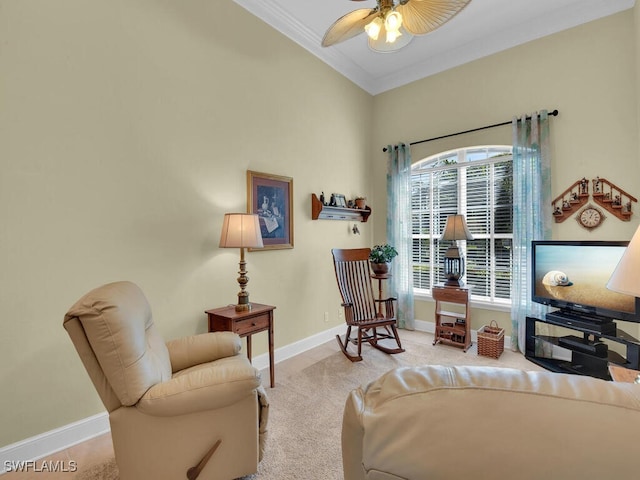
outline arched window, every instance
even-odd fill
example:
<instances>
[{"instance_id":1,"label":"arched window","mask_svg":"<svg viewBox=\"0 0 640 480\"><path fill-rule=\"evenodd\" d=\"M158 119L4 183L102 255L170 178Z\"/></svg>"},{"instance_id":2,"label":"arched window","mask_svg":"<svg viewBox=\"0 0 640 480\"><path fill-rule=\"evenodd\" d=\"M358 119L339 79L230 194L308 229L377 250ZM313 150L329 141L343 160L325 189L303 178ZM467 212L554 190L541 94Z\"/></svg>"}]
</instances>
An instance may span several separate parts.
<instances>
[{"instance_id":1,"label":"arched window","mask_svg":"<svg viewBox=\"0 0 640 480\"><path fill-rule=\"evenodd\" d=\"M512 173L512 146L476 146L444 152L424 159L412 165L412 197L413 277L415 294L430 294L432 286L444 282L443 267L443 256L450 242L440 240L448 215L464 214L469 228L475 239L470 241L458 241L466 261L465 284L473 285L472 296L475 300L504 305L510 304L513 226Z\"/></svg>"}]
</instances>

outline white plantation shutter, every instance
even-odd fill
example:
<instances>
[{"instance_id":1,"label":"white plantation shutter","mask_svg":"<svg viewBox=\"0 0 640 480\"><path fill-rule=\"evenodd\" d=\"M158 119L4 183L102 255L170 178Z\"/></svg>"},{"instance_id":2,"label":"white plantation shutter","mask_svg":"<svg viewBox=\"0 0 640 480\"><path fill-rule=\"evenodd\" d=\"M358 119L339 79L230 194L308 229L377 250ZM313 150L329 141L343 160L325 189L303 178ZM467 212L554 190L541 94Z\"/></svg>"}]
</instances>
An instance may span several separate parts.
<instances>
[{"instance_id":1,"label":"white plantation shutter","mask_svg":"<svg viewBox=\"0 0 640 480\"><path fill-rule=\"evenodd\" d=\"M508 160L500 162L494 164L493 176L494 200L494 231L493 252L495 275L494 285L495 289L494 294L495 298L510 300L512 277L512 250L513 228L513 165L510 156Z\"/></svg>"},{"instance_id":2,"label":"white plantation shutter","mask_svg":"<svg viewBox=\"0 0 640 480\"><path fill-rule=\"evenodd\" d=\"M415 290L429 292L433 285L444 282L443 265L444 253L451 243L439 241L448 216L460 213L465 215L468 227L474 237L473 241L459 242L466 261L466 283L473 286L473 296L488 302L508 302L510 298L512 227L512 177L511 146L499 147L478 147L453 151L431 157L415 164L413 168L412 185L413 280Z\"/></svg>"},{"instance_id":3,"label":"white plantation shutter","mask_svg":"<svg viewBox=\"0 0 640 480\"><path fill-rule=\"evenodd\" d=\"M418 174L412 175L412 226L413 246L412 253L413 275L413 281L414 289L423 290L429 290L431 283L430 277L432 264L430 239L431 237L431 174Z\"/></svg>"},{"instance_id":4,"label":"white plantation shutter","mask_svg":"<svg viewBox=\"0 0 640 480\"><path fill-rule=\"evenodd\" d=\"M484 297L490 297L491 293L490 274L490 257L491 253L488 239L491 233L492 190L490 186L491 178L491 165L485 164L466 167L466 216L468 228L474 237L473 241L467 241L466 258L467 283L474 286L473 294Z\"/></svg>"}]
</instances>

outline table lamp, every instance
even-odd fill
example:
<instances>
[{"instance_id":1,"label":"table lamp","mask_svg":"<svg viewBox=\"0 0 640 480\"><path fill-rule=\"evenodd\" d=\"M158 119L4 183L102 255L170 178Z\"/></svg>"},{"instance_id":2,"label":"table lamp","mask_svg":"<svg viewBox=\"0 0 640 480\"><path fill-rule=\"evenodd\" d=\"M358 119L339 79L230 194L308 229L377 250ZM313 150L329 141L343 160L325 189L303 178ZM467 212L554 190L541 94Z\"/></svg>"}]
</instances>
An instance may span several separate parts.
<instances>
[{"instance_id":1,"label":"table lamp","mask_svg":"<svg viewBox=\"0 0 640 480\"><path fill-rule=\"evenodd\" d=\"M450 215L447 219L444 231L441 237L441 241L452 241L452 245L446 250L444 258L444 273L447 279L444 286L450 286L459 287L464 284L461 279L465 270L464 260L457 244L457 240L473 240L473 237L467 228L464 215Z\"/></svg>"},{"instance_id":2,"label":"table lamp","mask_svg":"<svg viewBox=\"0 0 640 480\"><path fill-rule=\"evenodd\" d=\"M224 217L219 246L221 248L240 248L239 276L237 280L241 290L238 294L238 303L234 309L239 312L251 310L251 305L249 301L249 293L246 289L249 279L246 275L245 248L263 248L263 244L258 215L242 213L227 213Z\"/></svg>"},{"instance_id":3,"label":"table lamp","mask_svg":"<svg viewBox=\"0 0 640 480\"><path fill-rule=\"evenodd\" d=\"M617 266L606 285L608 289L621 293L637 297L640 297L640 226L636 231L633 237L622 256Z\"/></svg>"},{"instance_id":4,"label":"table lamp","mask_svg":"<svg viewBox=\"0 0 640 480\"><path fill-rule=\"evenodd\" d=\"M640 264L640 227L638 227L609 280L606 286L610 290L640 298L640 282L639 278ZM640 384L640 373L636 378L634 382Z\"/></svg>"}]
</instances>

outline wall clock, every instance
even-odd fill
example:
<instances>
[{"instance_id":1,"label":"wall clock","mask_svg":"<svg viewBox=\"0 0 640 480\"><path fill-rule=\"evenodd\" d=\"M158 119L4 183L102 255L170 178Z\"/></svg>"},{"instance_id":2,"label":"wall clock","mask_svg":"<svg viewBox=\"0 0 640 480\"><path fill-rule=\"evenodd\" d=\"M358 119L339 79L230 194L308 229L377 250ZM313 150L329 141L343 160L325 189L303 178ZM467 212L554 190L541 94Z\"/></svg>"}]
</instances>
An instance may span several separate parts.
<instances>
[{"instance_id":1,"label":"wall clock","mask_svg":"<svg viewBox=\"0 0 640 480\"><path fill-rule=\"evenodd\" d=\"M584 228L588 230L592 230L600 226L606 217L600 209L588 203L582 210L580 210L576 216L576 219L580 225Z\"/></svg>"}]
</instances>

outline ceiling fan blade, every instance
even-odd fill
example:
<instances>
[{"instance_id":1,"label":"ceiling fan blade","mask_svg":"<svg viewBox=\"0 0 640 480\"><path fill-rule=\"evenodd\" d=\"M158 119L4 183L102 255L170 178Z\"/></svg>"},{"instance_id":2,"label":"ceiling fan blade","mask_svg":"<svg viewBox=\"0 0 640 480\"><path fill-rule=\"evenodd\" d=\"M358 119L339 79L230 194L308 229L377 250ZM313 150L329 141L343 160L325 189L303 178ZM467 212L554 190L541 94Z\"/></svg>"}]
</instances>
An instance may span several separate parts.
<instances>
[{"instance_id":1,"label":"ceiling fan blade","mask_svg":"<svg viewBox=\"0 0 640 480\"><path fill-rule=\"evenodd\" d=\"M364 9L359 9L351 12L338 19L326 32L322 41L322 46L325 47L344 41L364 32L364 27L372 20L374 15L378 14L378 8L371 9L368 8Z\"/></svg>"},{"instance_id":2,"label":"ceiling fan blade","mask_svg":"<svg viewBox=\"0 0 640 480\"><path fill-rule=\"evenodd\" d=\"M471 0L409 0L396 6L396 10L400 12L403 18L403 25L407 31L415 35L422 35L435 30L451 19L469 4Z\"/></svg>"}]
</instances>

